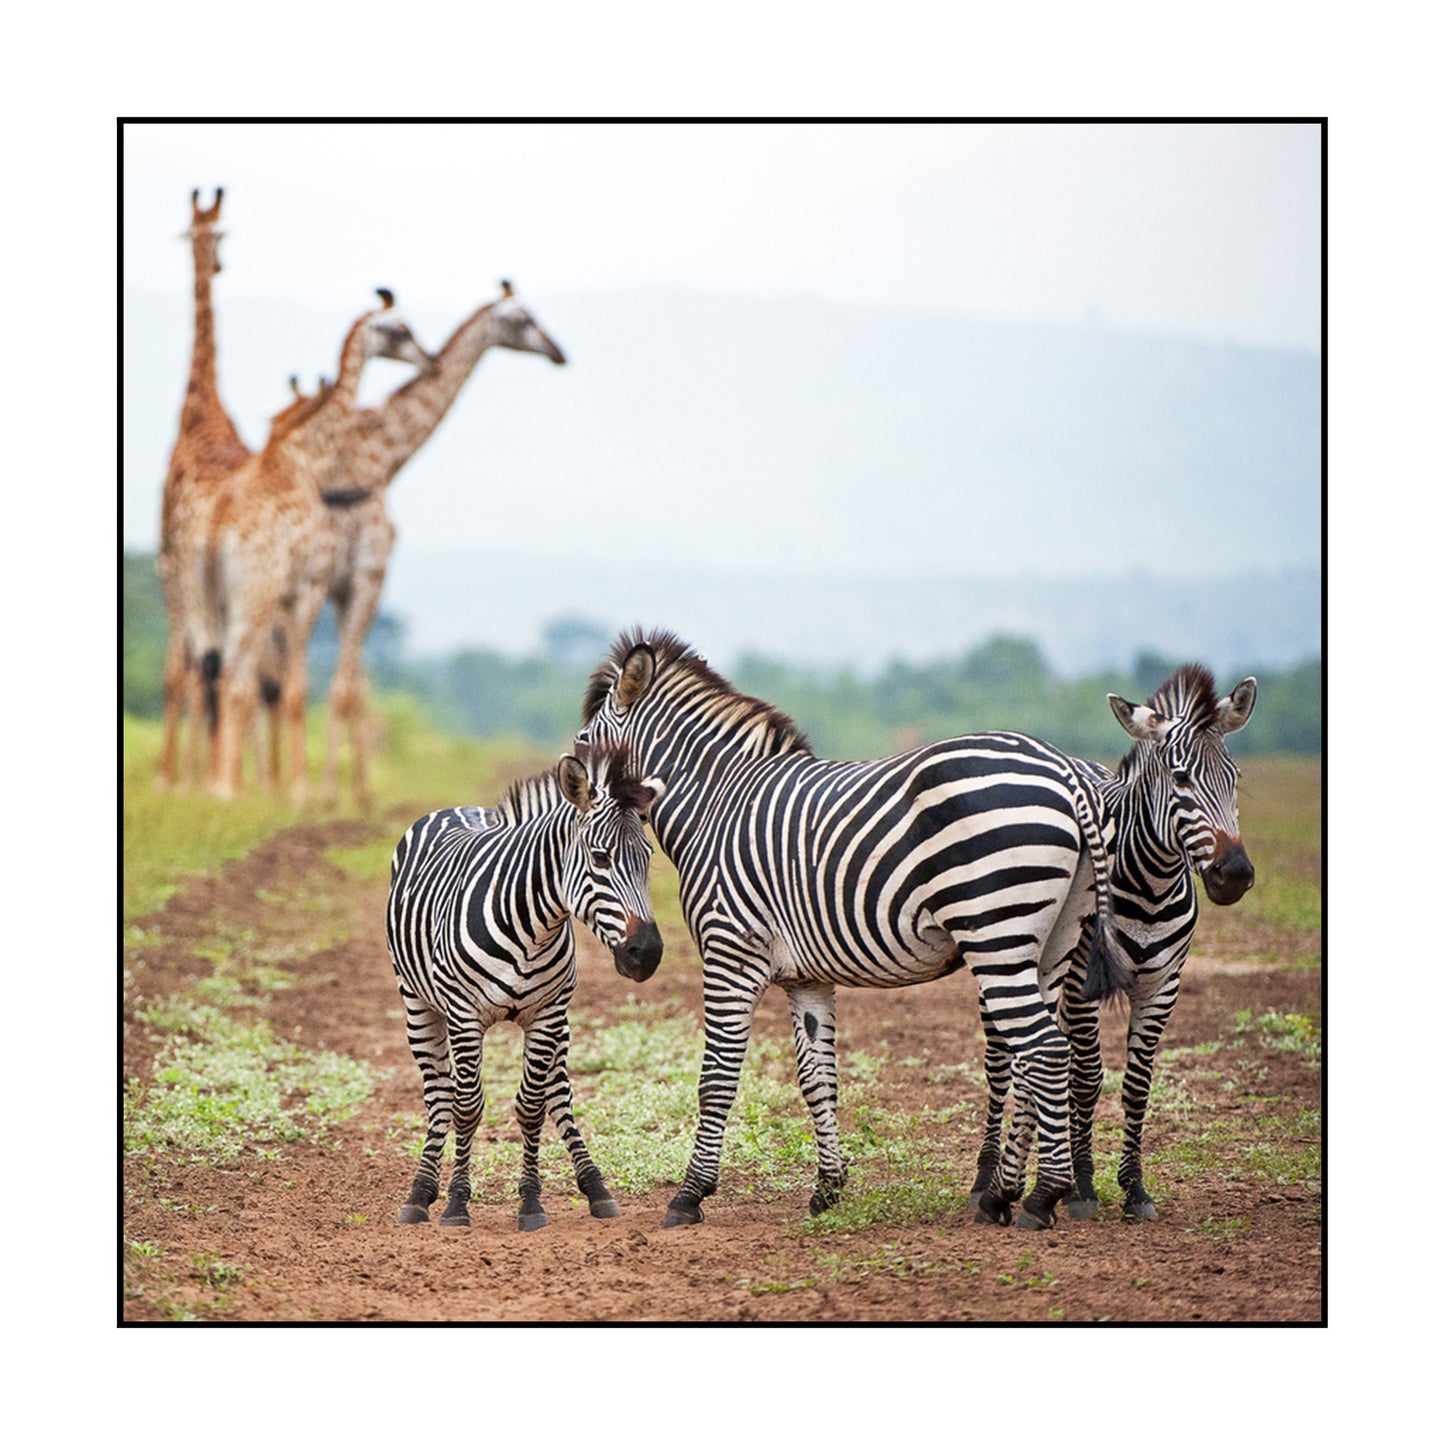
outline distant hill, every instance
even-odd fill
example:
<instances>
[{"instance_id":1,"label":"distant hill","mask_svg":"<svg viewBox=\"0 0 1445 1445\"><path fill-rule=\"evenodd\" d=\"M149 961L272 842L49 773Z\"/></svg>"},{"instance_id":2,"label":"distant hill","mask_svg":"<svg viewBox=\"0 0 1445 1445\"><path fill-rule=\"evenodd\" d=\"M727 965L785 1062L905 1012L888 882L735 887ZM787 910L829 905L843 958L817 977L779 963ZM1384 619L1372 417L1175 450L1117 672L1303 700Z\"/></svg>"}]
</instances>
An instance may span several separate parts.
<instances>
[{"instance_id":1,"label":"distant hill","mask_svg":"<svg viewBox=\"0 0 1445 1445\"><path fill-rule=\"evenodd\" d=\"M540 621L566 611L606 621L666 622L710 645L806 659L947 655L1000 628L1037 637L1061 671L1129 658L1138 645L1211 658L1289 661L1319 648L1321 363L1314 354L1204 344L1082 326L1006 325L945 314L685 293L531 296L518 276L518 290L570 357L563 369L532 356L489 355L436 436L396 483L391 504L401 535L385 605L410 620L413 645L434 650L470 640L518 653L534 643ZM155 546L160 482L183 389L189 341L188 297L125 296L125 541ZM222 389L245 437L255 445L287 395L286 375L331 372L347 316L226 294L226 274L217 280ZM490 281L446 315L406 308L404 278L388 277L422 342L436 347L469 307L496 293ZM367 376L373 398L402 379L401 369L380 363Z\"/></svg>"},{"instance_id":2,"label":"distant hill","mask_svg":"<svg viewBox=\"0 0 1445 1445\"><path fill-rule=\"evenodd\" d=\"M1121 579L965 581L812 578L758 571L724 574L656 565L618 580L604 563L573 563L550 572L517 553L417 553L398 548L382 605L405 620L408 651L432 654L475 645L506 653L536 649L546 623L563 615L586 618L611 633L633 624L669 626L725 668L747 653L872 674L897 657L914 663L953 657L999 633L1035 640L1058 675L1069 677L1107 667L1124 668L1142 651L1196 659L1221 671L1257 665L1286 667L1321 653L1321 579L1316 569L1238 574L1230 578L1171 581L1138 574Z\"/></svg>"}]
</instances>

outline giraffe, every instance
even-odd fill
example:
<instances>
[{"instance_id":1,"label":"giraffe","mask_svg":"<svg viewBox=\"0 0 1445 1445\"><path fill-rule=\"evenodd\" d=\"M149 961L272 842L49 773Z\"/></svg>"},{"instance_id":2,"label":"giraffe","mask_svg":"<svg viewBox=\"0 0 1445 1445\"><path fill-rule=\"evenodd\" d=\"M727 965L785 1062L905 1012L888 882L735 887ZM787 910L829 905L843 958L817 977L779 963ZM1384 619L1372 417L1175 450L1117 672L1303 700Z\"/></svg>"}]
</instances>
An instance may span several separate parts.
<instances>
[{"instance_id":1,"label":"giraffe","mask_svg":"<svg viewBox=\"0 0 1445 1445\"><path fill-rule=\"evenodd\" d=\"M184 237L190 239L194 266L193 299L194 327L190 370L176 438L168 466L163 491L160 549L156 560L170 627L163 676L164 702L163 737L155 784L166 791L181 781L196 781L200 773L202 601L197 581L211 512L226 481L252 456L220 400L217 382L215 325L211 291L213 277L221 271L219 252L222 188L217 188L212 206L202 209L199 189L191 194L192 222ZM184 766L179 768L181 723L188 714L190 731Z\"/></svg>"},{"instance_id":2,"label":"giraffe","mask_svg":"<svg viewBox=\"0 0 1445 1445\"><path fill-rule=\"evenodd\" d=\"M428 372L435 364L395 313L391 292L379 290L382 306L361 316L350 329L343 345L335 383L312 398L297 398L276 423L264 449L231 477L212 513L205 557L207 647L201 663L209 704L216 708L216 738L210 788L218 797L233 797L242 783L242 741L254 717L263 662L279 629L283 674L280 680L281 717L289 738L291 799L299 805L306 793L304 718L306 695L306 646L333 574L335 543L320 494L334 476L340 444L366 361L380 355L404 361Z\"/></svg>"},{"instance_id":3,"label":"giraffe","mask_svg":"<svg viewBox=\"0 0 1445 1445\"><path fill-rule=\"evenodd\" d=\"M339 649L329 699L324 795L334 800L339 790L339 764L343 730L350 740L353 794L363 805L371 802L365 747L366 682L361 652L379 602L396 531L386 510L386 493L394 477L434 432L486 351L495 347L540 354L560 366L566 357L516 297L510 282L503 280L499 298L477 309L458 326L435 356L436 370L412 377L378 406L354 412L347 422L336 476L346 484L323 493L335 539L336 563L329 594L336 608Z\"/></svg>"}]
</instances>

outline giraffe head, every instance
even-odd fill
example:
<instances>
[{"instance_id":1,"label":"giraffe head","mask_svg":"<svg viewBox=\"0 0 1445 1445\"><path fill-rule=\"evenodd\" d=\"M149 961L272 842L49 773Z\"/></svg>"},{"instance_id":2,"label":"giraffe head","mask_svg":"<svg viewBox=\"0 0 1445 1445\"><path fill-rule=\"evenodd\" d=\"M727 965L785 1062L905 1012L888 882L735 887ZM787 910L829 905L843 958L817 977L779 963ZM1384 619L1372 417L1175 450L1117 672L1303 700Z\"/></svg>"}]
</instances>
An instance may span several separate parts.
<instances>
[{"instance_id":1,"label":"giraffe head","mask_svg":"<svg viewBox=\"0 0 1445 1445\"><path fill-rule=\"evenodd\" d=\"M395 297L388 288L376 288L383 305L366 318L364 337L364 359L382 357L411 363L424 374L431 375L439 369L434 357L419 345L406 322L395 311Z\"/></svg>"},{"instance_id":2,"label":"giraffe head","mask_svg":"<svg viewBox=\"0 0 1445 1445\"><path fill-rule=\"evenodd\" d=\"M510 282L504 279L500 284L503 295L492 305L491 312L493 344L510 349L544 355L555 364L565 364L565 356L556 344L539 325L517 298Z\"/></svg>"},{"instance_id":3,"label":"giraffe head","mask_svg":"<svg viewBox=\"0 0 1445 1445\"><path fill-rule=\"evenodd\" d=\"M191 198L192 208L192 219L190 227L181 237L209 250L212 274L217 274L222 270L219 258L219 240L224 233L218 229L223 193L223 188L217 187L212 205L208 208L201 208L199 189L193 190Z\"/></svg>"},{"instance_id":4,"label":"giraffe head","mask_svg":"<svg viewBox=\"0 0 1445 1445\"><path fill-rule=\"evenodd\" d=\"M309 394L303 391L296 375L291 375L289 382L294 400L271 418L269 440L275 441L308 419L327 399L334 388L334 383L319 375L316 391Z\"/></svg>"}]
</instances>

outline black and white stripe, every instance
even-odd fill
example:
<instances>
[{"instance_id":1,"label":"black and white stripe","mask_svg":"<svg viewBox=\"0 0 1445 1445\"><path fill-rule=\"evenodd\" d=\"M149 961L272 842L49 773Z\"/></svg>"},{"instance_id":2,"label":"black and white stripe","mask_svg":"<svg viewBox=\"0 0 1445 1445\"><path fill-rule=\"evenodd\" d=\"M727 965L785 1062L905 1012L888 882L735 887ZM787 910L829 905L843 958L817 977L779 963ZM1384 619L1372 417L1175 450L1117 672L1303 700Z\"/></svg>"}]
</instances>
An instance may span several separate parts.
<instances>
[{"instance_id":1,"label":"black and white stripe","mask_svg":"<svg viewBox=\"0 0 1445 1445\"><path fill-rule=\"evenodd\" d=\"M556 770L514 784L498 810L464 807L439 810L420 819L405 832L394 853L386 925L388 944L406 1013L408 1042L423 1076L427 1129L421 1164L399 1222L424 1223L438 1194L442 1151L449 1128L456 1131L456 1154L442 1224L467 1225L471 1145L483 1111L481 1064L483 1035L497 1021L513 1020L525 1031L524 1062L515 1108L524 1139L520 1228L545 1226L537 1162L543 1115L552 1117L569 1151L579 1185L596 1217L616 1217L617 1208L573 1120L571 1087L566 1066L569 1037L567 1010L577 978L571 918L578 918L613 952L617 972L634 981L651 977L662 956L662 942L651 912L647 879L651 850L642 823L661 788L631 770L625 749L603 746L563 758Z\"/></svg>"},{"instance_id":2,"label":"black and white stripe","mask_svg":"<svg viewBox=\"0 0 1445 1445\"><path fill-rule=\"evenodd\" d=\"M1156 1209L1143 1183L1142 1152L1143 1130L1159 1042L1177 999L1199 912L1191 874L1197 870L1212 901L1228 906L1253 886L1254 872L1240 839L1236 769L1223 739L1246 724L1256 700L1256 679L1247 677L1228 696L1218 696L1210 672L1190 664L1175 672L1143 707L1111 695L1109 704L1136 745L1113 772L1095 763L1076 760L1097 782L1105 811L1113 898L1120 936L1129 960L1129 1027L1122 1101L1126 1125L1118 1175L1126 1219L1154 1219ZM1077 952L1045 980L1045 994L1058 997L1058 1020L1070 1043L1070 1120L1075 1188L1068 1204L1072 1218L1093 1218L1099 1206L1093 1183L1092 1123L1103 1080L1099 1004L1085 999L1083 956ZM982 1193L996 1165L1011 1062L1003 1050L989 1046L990 1107L975 1193ZM1018 1187L1026 1164L1033 1128L1031 1102L1021 1088L1001 1172L1009 1186Z\"/></svg>"},{"instance_id":3,"label":"black and white stripe","mask_svg":"<svg viewBox=\"0 0 1445 1445\"><path fill-rule=\"evenodd\" d=\"M1040 1175L1019 1222L1045 1227L1069 1188L1067 1047L1040 992L1039 974L1066 959L1097 907L1103 920L1092 955L1091 993L1110 994L1122 981L1122 961L1114 954L1099 804L1093 785L1059 751L1026 736L999 733L952 739L877 762L835 762L817 759L792 721L765 703L739 694L674 635L620 638L588 687L579 739L626 741L643 770L664 780L668 790L651 815L656 838L679 872L682 910L703 959L705 1038L697 1145L664 1224L700 1222L700 1201L716 1190L722 1139L759 997L773 983L786 990L792 1012L799 1083L813 1116L819 1159L815 1214L837 1200L847 1172L838 1135L834 1004L836 987L899 987L938 979L967 964L977 979L985 1019L1039 1100ZM991 1200L997 1218L1011 1217L1002 1194Z\"/></svg>"}]
</instances>

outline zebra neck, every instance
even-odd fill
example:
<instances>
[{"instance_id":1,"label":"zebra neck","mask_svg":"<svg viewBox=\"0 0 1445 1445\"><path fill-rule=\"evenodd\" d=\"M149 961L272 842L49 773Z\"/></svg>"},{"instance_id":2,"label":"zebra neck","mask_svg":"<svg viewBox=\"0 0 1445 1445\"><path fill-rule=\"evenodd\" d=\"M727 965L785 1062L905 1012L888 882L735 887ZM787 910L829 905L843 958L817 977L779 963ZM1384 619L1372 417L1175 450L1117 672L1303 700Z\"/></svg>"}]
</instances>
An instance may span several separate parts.
<instances>
[{"instance_id":1,"label":"zebra neck","mask_svg":"<svg viewBox=\"0 0 1445 1445\"><path fill-rule=\"evenodd\" d=\"M520 935L526 942L528 954L534 957L553 948L559 935L569 924L569 911L562 891L562 860L575 827L576 813L568 803L516 826L519 862L508 893L512 918L527 921Z\"/></svg>"},{"instance_id":2,"label":"zebra neck","mask_svg":"<svg viewBox=\"0 0 1445 1445\"><path fill-rule=\"evenodd\" d=\"M1168 839L1163 822L1162 788L1152 785L1147 773L1122 774L1100 784L1103 804L1115 827L1112 874L1113 887L1132 896L1145 910L1157 912L1173 911L1182 900L1193 897L1188 860L1175 842Z\"/></svg>"}]
</instances>

